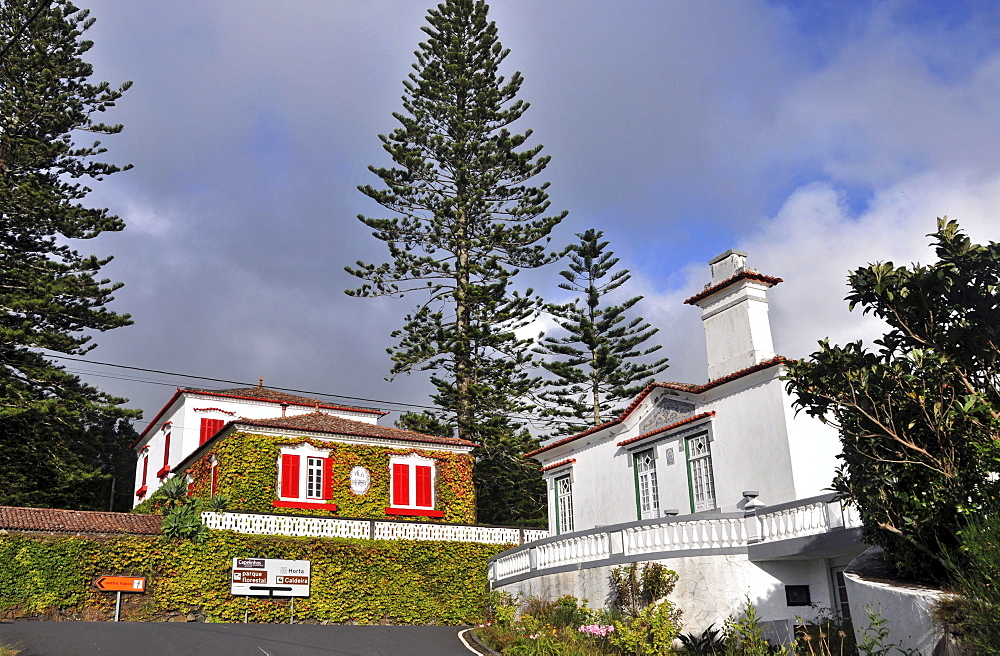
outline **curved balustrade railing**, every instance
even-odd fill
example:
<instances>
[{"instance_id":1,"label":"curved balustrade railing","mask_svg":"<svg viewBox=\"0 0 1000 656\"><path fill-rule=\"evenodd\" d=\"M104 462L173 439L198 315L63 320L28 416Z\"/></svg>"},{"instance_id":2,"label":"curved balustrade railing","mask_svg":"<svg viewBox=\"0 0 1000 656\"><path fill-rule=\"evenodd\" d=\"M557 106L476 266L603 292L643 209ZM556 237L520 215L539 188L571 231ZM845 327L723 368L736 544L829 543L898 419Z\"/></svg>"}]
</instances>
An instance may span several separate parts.
<instances>
[{"instance_id":1,"label":"curved balustrade railing","mask_svg":"<svg viewBox=\"0 0 1000 656\"><path fill-rule=\"evenodd\" d=\"M537 569L543 569L566 564L585 562L607 558L610 554L610 539L607 533L594 533L540 545L537 550Z\"/></svg>"},{"instance_id":2,"label":"curved balustrade railing","mask_svg":"<svg viewBox=\"0 0 1000 656\"><path fill-rule=\"evenodd\" d=\"M633 526L622 530L625 554L638 554L675 551L713 549L745 546L748 540L743 517L726 517L718 519L702 519L691 521L674 521L648 525Z\"/></svg>"},{"instance_id":3,"label":"curved balustrade railing","mask_svg":"<svg viewBox=\"0 0 1000 656\"><path fill-rule=\"evenodd\" d=\"M586 563L596 566L603 563L626 562L644 554L655 554L659 557L675 557L687 554L738 553L754 544L814 536L836 530L860 527L861 523L855 508L843 505L833 494L748 512L708 515L704 514L627 523L541 539L507 551L491 560L489 575L492 583L502 583L507 579L541 574L543 570Z\"/></svg>"},{"instance_id":4,"label":"curved balustrade railing","mask_svg":"<svg viewBox=\"0 0 1000 656\"><path fill-rule=\"evenodd\" d=\"M820 501L803 505L765 513L758 515L761 531L760 535L761 541L766 541L786 539L810 536L826 532L831 529L831 519L827 502Z\"/></svg>"},{"instance_id":5,"label":"curved balustrade railing","mask_svg":"<svg viewBox=\"0 0 1000 656\"><path fill-rule=\"evenodd\" d=\"M495 544L519 544L547 537L547 531L516 528L420 522L402 522L287 515L223 512L202 512L203 523L210 529L230 530L242 533L296 536L394 540L425 540L471 542Z\"/></svg>"}]
</instances>

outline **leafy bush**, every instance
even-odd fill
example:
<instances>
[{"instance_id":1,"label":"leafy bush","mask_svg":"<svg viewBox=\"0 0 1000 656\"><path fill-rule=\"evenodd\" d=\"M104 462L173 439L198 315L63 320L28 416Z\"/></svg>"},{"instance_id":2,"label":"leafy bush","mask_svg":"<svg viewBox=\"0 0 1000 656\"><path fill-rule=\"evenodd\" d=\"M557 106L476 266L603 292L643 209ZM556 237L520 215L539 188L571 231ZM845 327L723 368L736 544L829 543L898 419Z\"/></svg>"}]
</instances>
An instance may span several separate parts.
<instances>
[{"instance_id":1,"label":"leafy bush","mask_svg":"<svg viewBox=\"0 0 1000 656\"><path fill-rule=\"evenodd\" d=\"M613 569L610 576L610 592L607 600L611 608L625 615L636 617L642 609L664 598L672 592L678 579L676 572L669 570L659 563L646 563L640 571L636 563Z\"/></svg>"},{"instance_id":2,"label":"leafy bush","mask_svg":"<svg viewBox=\"0 0 1000 656\"><path fill-rule=\"evenodd\" d=\"M1000 481L990 474L1000 470L1000 378L995 374L1000 368L1000 243L972 244L955 222L941 219L933 236L939 261L927 266L896 267L890 262L872 264L850 273L849 307L859 306L888 324L889 329L871 352L859 341L836 347L824 341L808 360L788 364L788 389L796 398L797 407L839 428L843 449L843 465L834 482L835 490L859 508L866 542L884 547L887 563L903 576L931 582L945 580L949 573L942 555L958 548L958 534L970 517L981 514L990 500L1000 496Z\"/></svg>"}]
</instances>

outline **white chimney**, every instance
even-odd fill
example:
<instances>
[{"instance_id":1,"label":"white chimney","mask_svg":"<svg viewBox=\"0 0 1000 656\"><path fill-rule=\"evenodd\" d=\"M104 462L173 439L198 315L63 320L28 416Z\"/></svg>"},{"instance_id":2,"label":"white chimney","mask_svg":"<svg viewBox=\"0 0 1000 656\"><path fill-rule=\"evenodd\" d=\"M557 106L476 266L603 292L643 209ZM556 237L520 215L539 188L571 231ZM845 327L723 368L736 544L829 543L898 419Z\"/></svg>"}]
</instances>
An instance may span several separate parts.
<instances>
[{"instance_id":1,"label":"white chimney","mask_svg":"<svg viewBox=\"0 0 1000 656\"><path fill-rule=\"evenodd\" d=\"M764 275L746 266L747 252L730 250L710 260L712 279L702 292L685 301L702 309L702 320L706 334L708 378L714 380L775 357L769 322L766 290L782 280Z\"/></svg>"}]
</instances>

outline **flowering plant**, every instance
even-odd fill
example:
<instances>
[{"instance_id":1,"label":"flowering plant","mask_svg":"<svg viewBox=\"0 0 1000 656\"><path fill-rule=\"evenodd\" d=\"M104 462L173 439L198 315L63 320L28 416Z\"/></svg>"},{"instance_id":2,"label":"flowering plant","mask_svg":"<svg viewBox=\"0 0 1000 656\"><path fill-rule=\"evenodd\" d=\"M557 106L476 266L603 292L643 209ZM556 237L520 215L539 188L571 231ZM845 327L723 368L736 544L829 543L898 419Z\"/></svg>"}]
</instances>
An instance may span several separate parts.
<instances>
[{"instance_id":1,"label":"flowering plant","mask_svg":"<svg viewBox=\"0 0 1000 656\"><path fill-rule=\"evenodd\" d=\"M606 625L594 624L592 625L583 625L578 628L578 632L598 637L606 637L616 629L613 625Z\"/></svg>"}]
</instances>

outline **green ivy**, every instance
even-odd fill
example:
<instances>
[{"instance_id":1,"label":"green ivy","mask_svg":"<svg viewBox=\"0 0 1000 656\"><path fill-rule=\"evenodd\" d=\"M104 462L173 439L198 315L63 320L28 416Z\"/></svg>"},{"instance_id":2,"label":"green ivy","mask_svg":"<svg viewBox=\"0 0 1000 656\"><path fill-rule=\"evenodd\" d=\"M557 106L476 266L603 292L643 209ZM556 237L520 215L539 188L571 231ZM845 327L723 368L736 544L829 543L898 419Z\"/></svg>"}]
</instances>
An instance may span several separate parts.
<instances>
[{"instance_id":1,"label":"green ivy","mask_svg":"<svg viewBox=\"0 0 1000 656\"><path fill-rule=\"evenodd\" d=\"M415 454L436 460L436 480L435 487L436 509L445 513L441 521L456 523L475 523L475 497L472 479L472 455L411 448L392 448L340 443L302 436L293 438L261 435L252 433L234 433L221 441L187 470L193 479L192 491L196 496L207 498L210 492L211 478L211 457L216 457L218 472L218 485L216 493L228 497L230 509L256 512L317 515L372 519L404 519L426 521L423 517L403 517L387 515L384 510L389 504L390 484L389 461L391 456ZM338 507L335 512L316 509L296 509L276 508L272 505L277 498L278 462L282 445L307 443L319 449L328 450L333 461L333 502ZM370 490L365 495L355 495L349 487L350 471L355 466L364 466L371 474Z\"/></svg>"},{"instance_id":2,"label":"green ivy","mask_svg":"<svg viewBox=\"0 0 1000 656\"><path fill-rule=\"evenodd\" d=\"M243 598L230 596L230 568L234 556L311 560L311 597L295 600L296 621L313 620L333 623L460 624L473 617L486 585L487 560L511 545L489 545L477 543L355 540L246 535L227 531L213 531L205 543L136 536L108 538L0 536L0 612L18 608L30 615L59 610L82 613L87 610L110 611L115 595L96 591L90 583L100 574L147 576L147 592L126 604L123 617L130 620L160 620L172 613L202 613L211 621L242 622L246 611L251 622L287 622L290 616L288 599Z\"/></svg>"}]
</instances>

